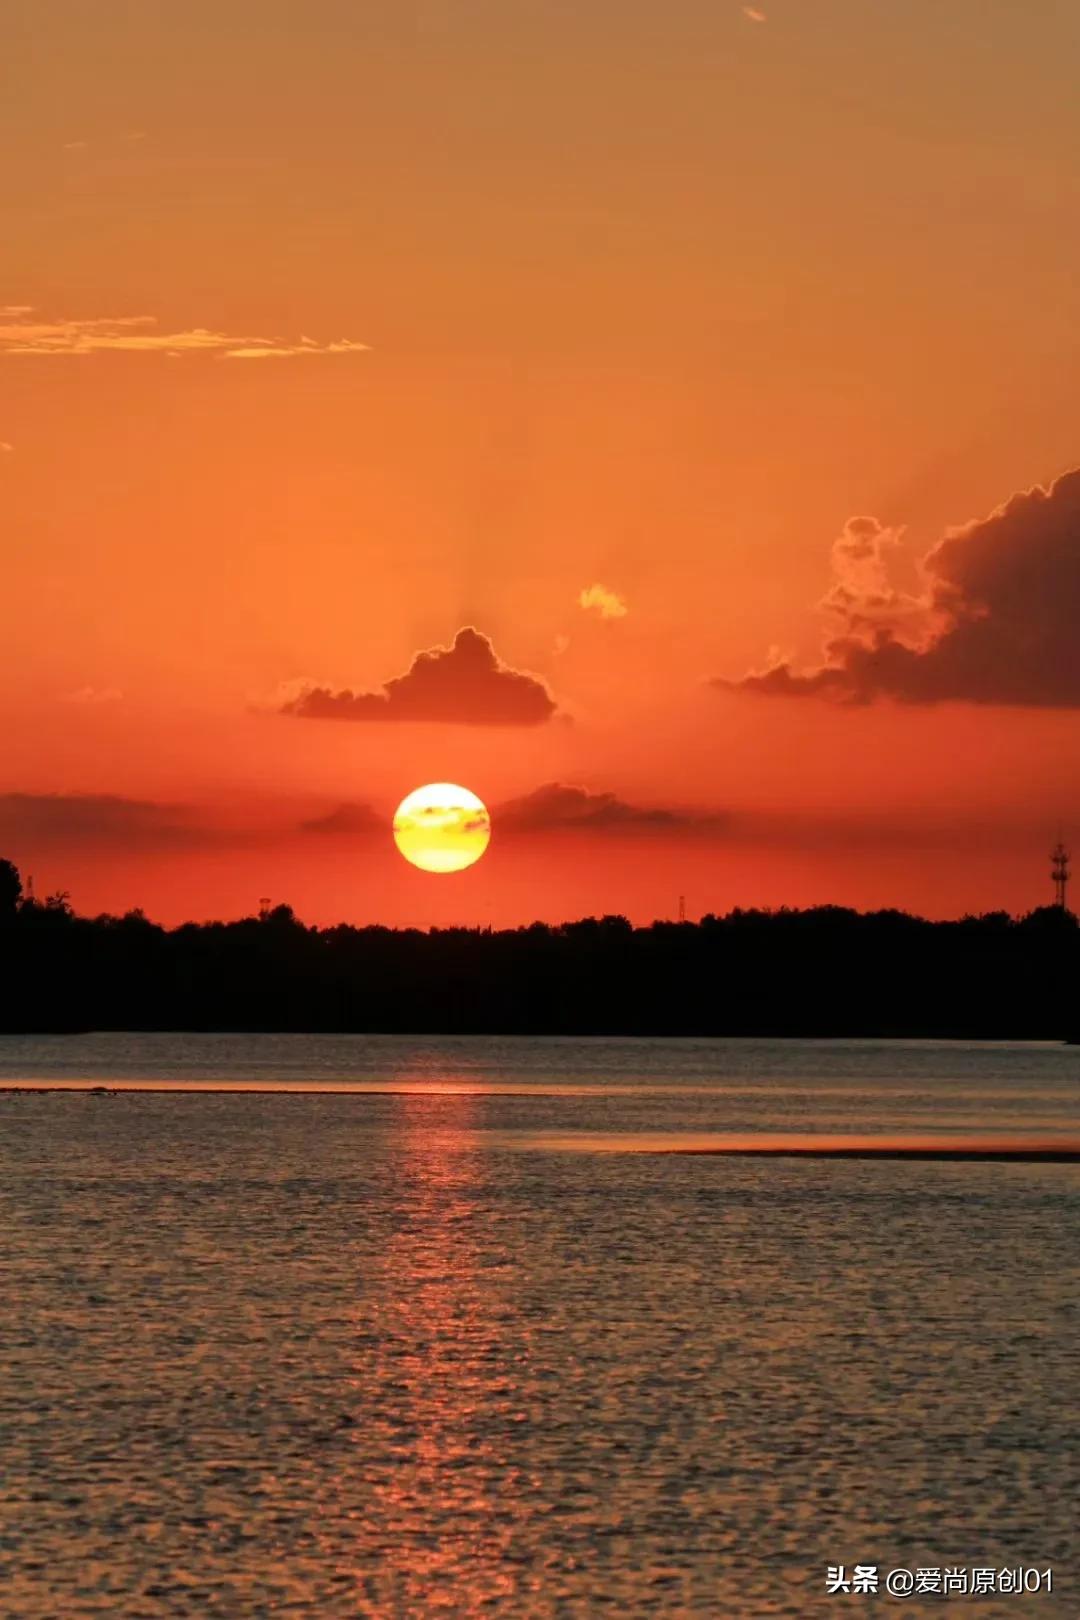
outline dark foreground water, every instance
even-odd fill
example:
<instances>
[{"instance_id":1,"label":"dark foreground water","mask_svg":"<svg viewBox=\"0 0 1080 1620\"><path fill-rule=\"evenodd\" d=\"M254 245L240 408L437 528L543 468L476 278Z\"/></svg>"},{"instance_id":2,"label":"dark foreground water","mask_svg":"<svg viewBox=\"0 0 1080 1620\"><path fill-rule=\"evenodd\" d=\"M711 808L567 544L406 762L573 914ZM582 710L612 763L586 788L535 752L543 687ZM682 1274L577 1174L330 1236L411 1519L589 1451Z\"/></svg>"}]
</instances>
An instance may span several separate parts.
<instances>
[{"instance_id":1,"label":"dark foreground water","mask_svg":"<svg viewBox=\"0 0 1080 1620\"><path fill-rule=\"evenodd\" d=\"M812 1616L864 1612L1003 1616L1079 1614L1076 1418L1080 1376L1080 1166L1056 1163L683 1156L656 1148L761 1137L1063 1144L1080 1138L1080 1048L914 1043L665 1042L104 1036L0 1041L0 1083L169 1084L167 1092L10 1092L0 1095L0 1209L5 1309L0 1327L0 1613L15 1620L213 1616ZM1053 1594L825 1596L827 1565L919 1570L1054 1569Z\"/></svg>"}]
</instances>

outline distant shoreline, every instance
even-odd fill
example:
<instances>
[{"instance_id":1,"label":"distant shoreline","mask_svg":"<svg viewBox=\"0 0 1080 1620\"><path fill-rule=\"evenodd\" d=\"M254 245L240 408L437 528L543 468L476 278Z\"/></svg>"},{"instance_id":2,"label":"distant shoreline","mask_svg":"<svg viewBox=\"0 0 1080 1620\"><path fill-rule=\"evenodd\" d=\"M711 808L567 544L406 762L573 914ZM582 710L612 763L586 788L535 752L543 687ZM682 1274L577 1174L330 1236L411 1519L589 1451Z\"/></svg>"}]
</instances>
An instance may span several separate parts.
<instances>
[{"instance_id":1,"label":"distant shoreline","mask_svg":"<svg viewBox=\"0 0 1080 1620\"><path fill-rule=\"evenodd\" d=\"M50 906L25 900L0 921L0 958L5 994L0 1020L11 1033L137 1032L565 1036L569 1037L859 1039L1072 1039L1080 1037L1080 923L1062 907L1044 907L1018 919L999 912L938 923L896 911L860 913L840 906L706 914L697 922L659 921L638 927L619 914L501 929L394 930L376 925L308 927L286 906L233 922L159 927L138 913L87 918L59 902Z\"/></svg>"},{"instance_id":2,"label":"distant shoreline","mask_svg":"<svg viewBox=\"0 0 1080 1620\"><path fill-rule=\"evenodd\" d=\"M199 1025L178 1023L130 1024L41 1027L0 1029L0 1040L77 1038L98 1036L249 1037L331 1038L443 1040L518 1039L522 1040L651 1041L777 1041L797 1043L888 1042L897 1044L927 1042L1003 1045L1023 1044L1062 1047L1080 1047L1080 1035L1071 1035L962 1028L819 1028L759 1027L629 1028L616 1025L600 1028L479 1025L475 1027L390 1027L262 1025Z\"/></svg>"},{"instance_id":3,"label":"distant shoreline","mask_svg":"<svg viewBox=\"0 0 1080 1620\"><path fill-rule=\"evenodd\" d=\"M504 1132L494 1131L499 1144L516 1150L564 1153L839 1160L845 1161L1062 1164L1080 1164L1080 1139L1073 1137L1060 1142L971 1136L957 1140L928 1137L861 1138L853 1134L763 1133L758 1137L712 1133L690 1137L681 1134ZM682 1087L509 1085L482 1082L460 1085L371 1083L308 1085L294 1083L166 1081L33 1081L0 1083L0 1097L56 1095L113 1100L119 1097L173 1096L177 1098L244 1096L265 1100L273 1098L353 1098L357 1101L389 1096L451 1101L463 1098L573 1098L657 1091L682 1093Z\"/></svg>"},{"instance_id":4,"label":"distant shoreline","mask_svg":"<svg viewBox=\"0 0 1080 1620\"><path fill-rule=\"evenodd\" d=\"M988 1148L982 1149L859 1147L802 1148L798 1147L676 1147L630 1150L635 1152L683 1156L725 1156L833 1159L855 1160L1044 1163L1080 1163L1080 1147L1057 1149Z\"/></svg>"}]
</instances>

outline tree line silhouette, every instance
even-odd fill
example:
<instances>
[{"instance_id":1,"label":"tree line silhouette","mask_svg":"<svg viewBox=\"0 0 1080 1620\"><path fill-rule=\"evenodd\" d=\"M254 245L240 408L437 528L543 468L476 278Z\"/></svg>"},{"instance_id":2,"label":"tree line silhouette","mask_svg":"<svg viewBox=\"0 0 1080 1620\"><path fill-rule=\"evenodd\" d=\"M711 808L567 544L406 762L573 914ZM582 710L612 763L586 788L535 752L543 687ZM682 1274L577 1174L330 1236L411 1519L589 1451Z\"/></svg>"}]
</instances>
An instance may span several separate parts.
<instances>
[{"instance_id":1,"label":"tree line silhouette","mask_svg":"<svg viewBox=\"0 0 1080 1620\"><path fill-rule=\"evenodd\" d=\"M920 1036L1057 1039L1080 1035L1080 926L1068 910L1046 906L1017 919L1002 911L937 923L893 909L864 913L837 906L708 914L695 923L660 921L637 928L620 915L494 931L479 928L395 929L379 925L306 927L286 904L237 921L158 926L137 909L122 915L79 916L63 891L41 902L24 894L17 868L0 860L0 1031L115 1029L683 1035Z\"/></svg>"}]
</instances>

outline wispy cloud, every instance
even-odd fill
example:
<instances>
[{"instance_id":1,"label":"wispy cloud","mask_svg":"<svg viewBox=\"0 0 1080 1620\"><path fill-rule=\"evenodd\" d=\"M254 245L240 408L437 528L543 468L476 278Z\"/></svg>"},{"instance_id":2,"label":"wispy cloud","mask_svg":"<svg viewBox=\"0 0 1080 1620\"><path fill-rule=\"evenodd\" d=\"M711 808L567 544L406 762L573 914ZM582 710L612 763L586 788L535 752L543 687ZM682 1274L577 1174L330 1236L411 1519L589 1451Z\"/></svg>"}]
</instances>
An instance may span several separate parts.
<instances>
[{"instance_id":1,"label":"wispy cloud","mask_svg":"<svg viewBox=\"0 0 1080 1620\"><path fill-rule=\"evenodd\" d=\"M45 319L31 305L0 306L0 355L85 356L104 353L160 353L177 357L195 353L233 360L284 358L366 352L369 346L361 342L343 338L322 342L304 336L294 342L272 337L231 334L202 327L175 331L161 331L157 318L148 315L74 319L67 318Z\"/></svg>"},{"instance_id":2,"label":"wispy cloud","mask_svg":"<svg viewBox=\"0 0 1080 1620\"><path fill-rule=\"evenodd\" d=\"M758 8L753 6L746 5L742 8L744 16L749 20L756 23L765 23L767 19L766 13Z\"/></svg>"},{"instance_id":3,"label":"wispy cloud","mask_svg":"<svg viewBox=\"0 0 1080 1620\"><path fill-rule=\"evenodd\" d=\"M602 584L594 583L580 592L577 603L583 610L596 612L603 619L625 618L629 610L625 600Z\"/></svg>"},{"instance_id":4,"label":"wispy cloud","mask_svg":"<svg viewBox=\"0 0 1080 1620\"><path fill-rule=\"evenodd\" d=\"M78 705L96 705L107 704L121 701L124 695L121 689L114 687L97 687L87 685L80 688L61 694L60 701Z\"/></svg>"},{"instance_id":5,"label":"wispy cloud","mask_svg":"<svg viewBox=\"0 0 1080 1620\"><path fill-rule=\"evenodd\" d=\"M92 142L84 138L75 138L62 143L62 151L83 151L92 149L106 152L116 147L117 143L132 144L143 142L146 138L146 132L141 130L132 130L119 135L107 133Z\"/></svg>"},{"instance_id":6,"label":"wispy cloud","mask_svg":"<svg viewBox=\"0 0 1080 1620\"><path fill-rule=\"evenodd\" d=\"M14 447L10 442L4 441L0 441L0 453L8 454L13 453Z\"/></svg>"}]
</instances>

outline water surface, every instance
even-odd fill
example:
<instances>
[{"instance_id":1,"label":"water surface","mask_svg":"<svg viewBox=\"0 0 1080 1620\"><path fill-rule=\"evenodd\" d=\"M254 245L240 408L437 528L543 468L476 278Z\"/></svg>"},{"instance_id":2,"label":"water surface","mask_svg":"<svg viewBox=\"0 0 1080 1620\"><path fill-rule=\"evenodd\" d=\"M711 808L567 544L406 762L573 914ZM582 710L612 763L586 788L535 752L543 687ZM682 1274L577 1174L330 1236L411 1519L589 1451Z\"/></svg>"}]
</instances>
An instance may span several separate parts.
<instances>
[{"instance_id":1,"label":"water surface","mask_svg":"<svg viewBox=\"0 0 1080 1620\"><path fill-rule=\"evenodd\" d=\"M1056 1595L954 1600L969 1615L1076 1614L1075 1391L1080 1385L1080 1171L1071 1164L723 1156L628 1150L703 1135L879 1139L1075 1141L1080 1133L1080 1049L1038 1045L106 1035L0 1041L0 1086L107 1085L115 1094L41 1090L0 1094L0 1180L7 1290L0 1389L0 1613L32 1620L48 1617L533 1615L810 1616L836 1613L823 1591L826 1564L1056 1566ZM882 1606L905 1616L942 1612L947 1602L934 1597Z\"/></svg>"}]
</instances>

